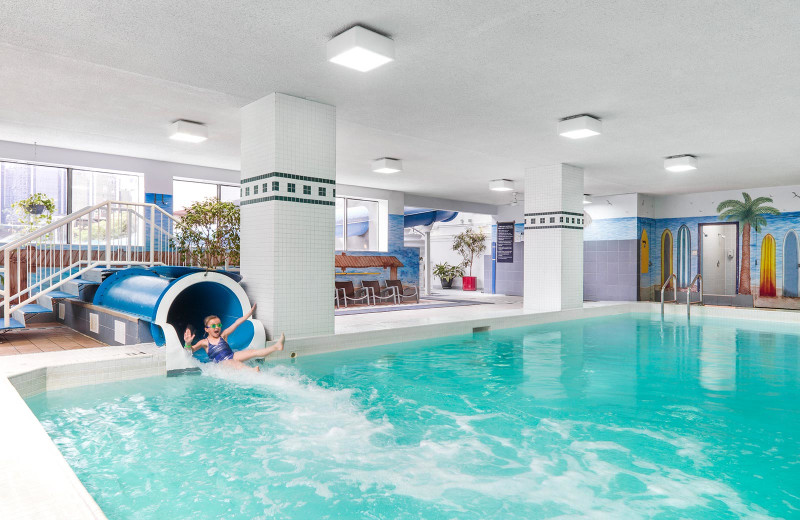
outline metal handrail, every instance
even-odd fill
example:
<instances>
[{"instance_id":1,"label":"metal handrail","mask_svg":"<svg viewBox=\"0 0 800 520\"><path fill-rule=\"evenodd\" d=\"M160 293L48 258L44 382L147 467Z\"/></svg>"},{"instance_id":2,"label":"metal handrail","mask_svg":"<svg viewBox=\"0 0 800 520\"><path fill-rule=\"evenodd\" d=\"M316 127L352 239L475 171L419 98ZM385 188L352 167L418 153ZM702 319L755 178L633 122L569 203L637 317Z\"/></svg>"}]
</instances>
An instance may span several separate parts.
<instances>
[{"instance_id":1,"label":"metal handrail","mask_svg":"<svg viewBox=\"0 0 800 520\"><path fill-rule=\"evenodd\" d=\"M661 292L661 312L662 318L664 315L665 291L671 280L675 279L674 288L674 299L669 301L677 303L677 277L675 273L671 273L662 285Z\"/></svg>"},{"instance_id":2,"label":"metal handrail","mask_svg":"<svg viewBox=\"0 0 800 520\"><path fill-rule=\"evenodd\" d=\"M691 287L695 284L696 281L699 281L699 292L700 298L699 302L693 302L698 304L703 305L703 300L704 296L703 289L703 280L701 274L697 273L690 283L686 286L687 292L687 298L686 302L687 308L687 316L690 316L690 307L692 302L690 300L691 291Z\"/></svg>"}]
</instances>

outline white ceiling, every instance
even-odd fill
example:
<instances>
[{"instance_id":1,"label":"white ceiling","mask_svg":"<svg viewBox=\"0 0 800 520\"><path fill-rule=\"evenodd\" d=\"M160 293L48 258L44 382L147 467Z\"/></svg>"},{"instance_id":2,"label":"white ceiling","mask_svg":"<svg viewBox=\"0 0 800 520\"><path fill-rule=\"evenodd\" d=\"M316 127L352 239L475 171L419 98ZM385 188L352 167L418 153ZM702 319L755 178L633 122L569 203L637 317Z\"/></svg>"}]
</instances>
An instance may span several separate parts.
<instances>
[{"instance_id":1,"label":"white ceiling","mask_svg":"<svg viewBox=\"0 0 800 520\"><path fill-rule=\"evenodd\" d=\"M701 2L695 0L590 2L586 1L512 0L449 3L413 0L404 2L287 0L220 2L191 0L108 2L94 0L0 1L0 139L236 169L239 163L239 107L274 90L318 100L337 106L337 176L340 182L478 202L502 203L511 196L487 191L488 180L505 177L521 182L524 168L561 162L585 167L587 193L603 194L632 192L673 193L795 184L800 180L798 149L800 9L797 2L744 0ZM387 32L396 42L396 61L365 75L324 61L328 38L357 22ZM576 142L555 135L559 117L588 112L604 119L604 135ZM169 123L180 118L207 122L211 138L198 146L166 139ZM690 175L664 172L663 156L686 153L699 155L700 170ZM403 158L405 171L392 177L371 173L371 160L385 156Z\"/></svg>"}]
</instances>

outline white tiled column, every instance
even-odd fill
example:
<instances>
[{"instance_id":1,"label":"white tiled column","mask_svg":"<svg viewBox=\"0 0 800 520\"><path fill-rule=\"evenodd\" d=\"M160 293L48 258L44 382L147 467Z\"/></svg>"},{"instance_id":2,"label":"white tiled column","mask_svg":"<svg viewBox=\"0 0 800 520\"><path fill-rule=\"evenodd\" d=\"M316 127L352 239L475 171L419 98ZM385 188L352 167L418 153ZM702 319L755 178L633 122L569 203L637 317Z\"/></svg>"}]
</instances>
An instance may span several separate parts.
<instances>
[{"instance_id":1,"label":"white tiled column","mask_svg":"<svg viewBox=\"0 0 800 520\"><path fill-rule=\"evenodd\" d=\"M256 317L265 324L269 336L274 338L284 331L290 338L334 333L334 239L335 199L335 107L279 93L273 93L242 108L241 188L241 264L245 290L258 307Z\"/></svg>"},{"instance_id":2,"label":"white tiled column","mask_svg":"<svg viewBox=\"0 0 800 520\"><path fill-rule=\"evenodd\" d=\"M583 193L584 181L582 169L564 164L526 169L524 198L525 202L524 265L524 310L528 312L555 311L581 307L583 303Z\"/></svg>"}]
</instances>

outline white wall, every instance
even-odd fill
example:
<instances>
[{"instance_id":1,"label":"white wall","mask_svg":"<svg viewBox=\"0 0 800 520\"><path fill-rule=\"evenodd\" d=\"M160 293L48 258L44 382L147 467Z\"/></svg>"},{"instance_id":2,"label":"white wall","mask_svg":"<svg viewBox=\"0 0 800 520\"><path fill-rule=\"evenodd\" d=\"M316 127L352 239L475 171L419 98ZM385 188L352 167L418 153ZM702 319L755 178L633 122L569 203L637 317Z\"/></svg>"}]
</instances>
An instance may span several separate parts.
<instances>
[{"instance_id":1,"label":"white wall","mask_svg":"<svg viewBox=\"0 0 800 520\"><path fill-rule=\"evenodd\" d=\"M431 265L434 266L438 263L447 262L454 266L463 262L463 257L452 249L453 237L471 227L476 230L482 230L487 235L485 255L491 255L491 228L493 220L491 215L486 215L467 213L459 213L455 220L448 223L442 222L434 224L431 234ZM483 255L475 257L472 270L472 275L477 277L477 287L480 291L484 287L483 268L484 263ZM441 288L440 280L433 278L432 287L437 290ZM458 277L453 284L453 288L461 288L462 280Z\"/></svg>"},{"instance_id":2,"label":"white wall","mask_svg":"<svg viewBox=\"0 0 800 520\"><path fill-rule=\"evenodd\" d=\"M634 193L630 194L626 194L592 197L592 204L584 204L583 209L593 220L597 220L617 218L636 217L638 213L638 195Z\"/></svg>"},{"instance_id":3,"label":"white wall","mask_svg":"<svg viewBox=\"0 0 800 520\"><path fill-rule=\"evenodd\" d=\"M785 186L709 192L655 197L655 213L657 218L669 218L699 216L717 216L716 208L719 203L728 199L742 200L742 193L746 192L753 198L764 196L774 199L771 205L783 212L793 212L800 211L800 185Z\"/></svg>"},{"instance_id":4,"label":"white wall","mask_svg":"<svg viewBox=\"0 0 800 520\"><path fill-rule=\"evenodd\" d=\"M118 172L141 173L144 177L144 192L173 194L172 177L179 177L208 180L238 184L241 176L238 171L214 168L131 157L51 147L35 146L31 144L0 141L0 160L17 161L59 166Z\"/></svg>"}]
</instances>

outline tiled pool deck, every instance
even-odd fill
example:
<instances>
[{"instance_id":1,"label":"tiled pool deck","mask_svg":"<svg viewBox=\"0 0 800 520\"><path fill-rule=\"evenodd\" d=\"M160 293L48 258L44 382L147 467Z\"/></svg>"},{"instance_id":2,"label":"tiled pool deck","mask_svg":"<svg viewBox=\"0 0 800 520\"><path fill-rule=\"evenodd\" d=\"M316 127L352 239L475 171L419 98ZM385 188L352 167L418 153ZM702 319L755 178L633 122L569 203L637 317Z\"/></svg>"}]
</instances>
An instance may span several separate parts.
<instances>
[{"instance_id":1,"label":"tiled pool deck","mask_svg":"<svg viewBox=\"0 0 800 520\"><path fill-rule=\"evenodd\" d=\"M60 323L30 324L25 330L12 330L4 334L0 342L0 356L71 350L108 346L103 343L82 334Z\"/></svg>"},{"instance_id":2,"label":"tiled pool deck","mask_svg":"<svg viewBox=\"0 0 800 520\"><path fill-rule=\"evenodd\" d=\"M151 344L55 351L0 357L0 408L3 412L3 426L0 433L0 519L58 518L63 519L99 519L105 516L84 488L34 415L22 399L48 390L167 374L164 350ZM580 309L549 313L527 314L522 311L520 300L499 298L486 305L342 316L336 318L337 335L309 338L288 338L286 350L271 359L289 357L292 352L301 355L395 343L399 339L410 341L457 334L465 334L484 328L498 329L567 320L636 312L660 314L660 304L640 302L612 302L589 304ZM712 316L725 318L800 323L800 313L793 311L774 311L707 306L692 308L692 316ZM666 313L685 315L685 306L667 305Z\"/></svg>"}]
</instances>

